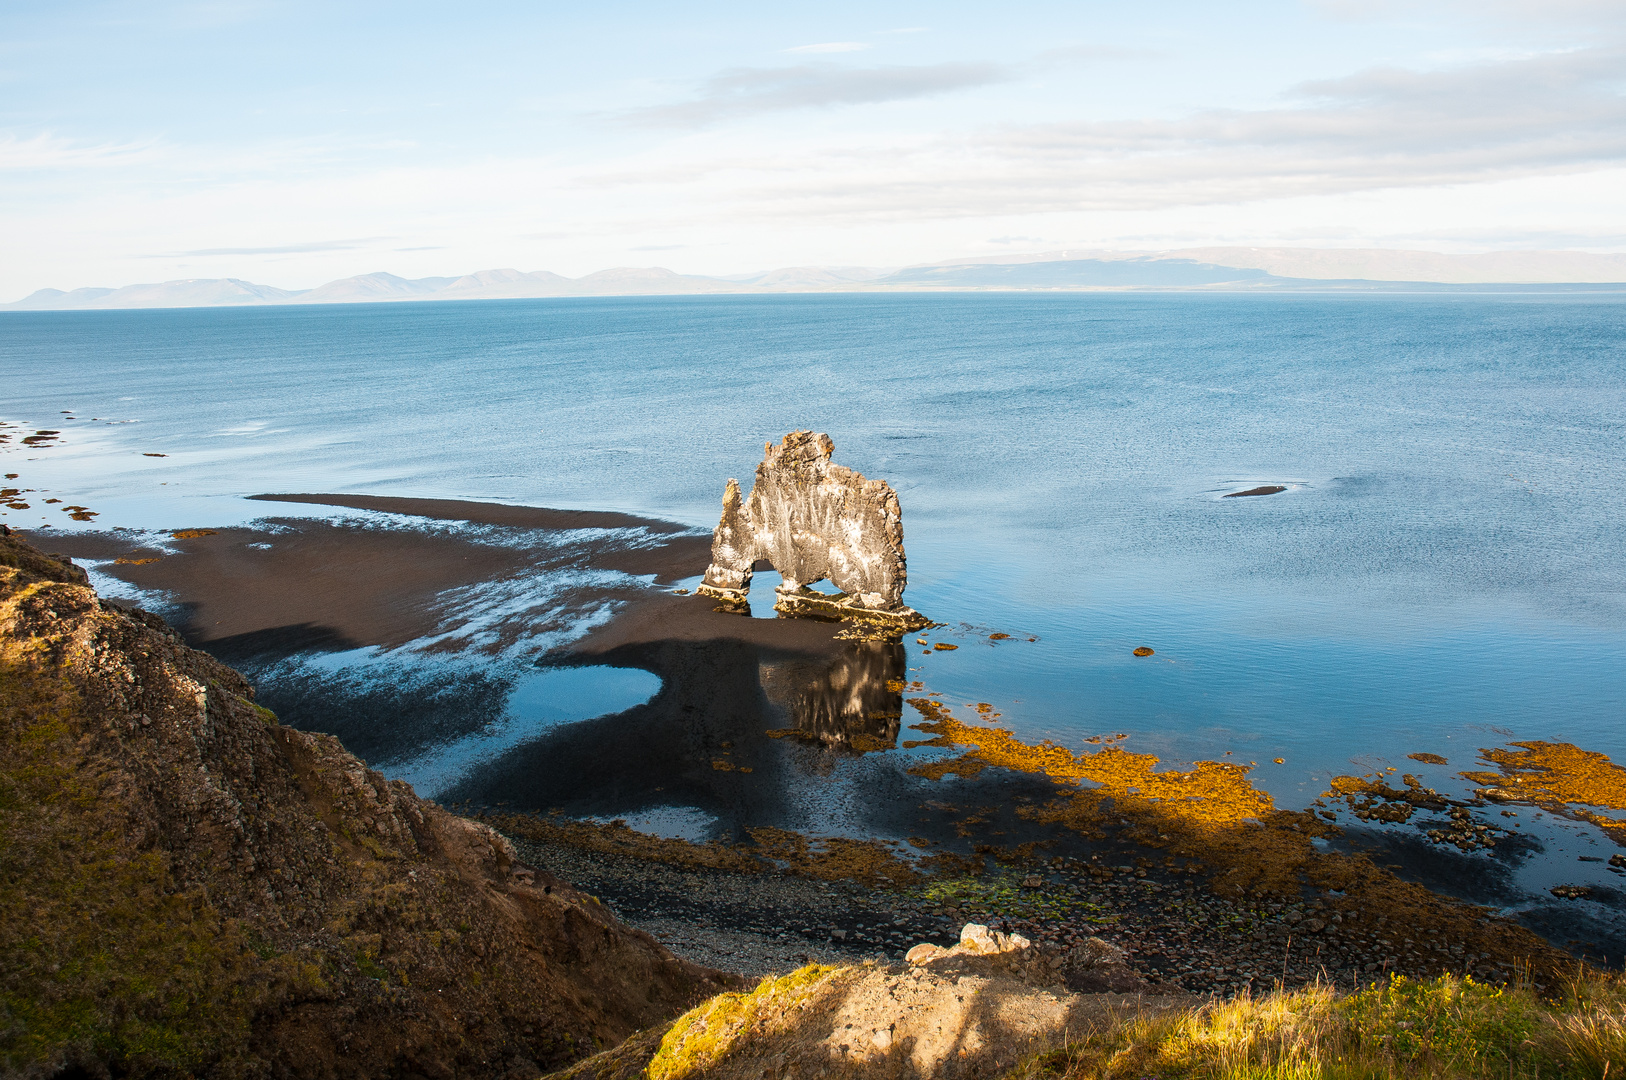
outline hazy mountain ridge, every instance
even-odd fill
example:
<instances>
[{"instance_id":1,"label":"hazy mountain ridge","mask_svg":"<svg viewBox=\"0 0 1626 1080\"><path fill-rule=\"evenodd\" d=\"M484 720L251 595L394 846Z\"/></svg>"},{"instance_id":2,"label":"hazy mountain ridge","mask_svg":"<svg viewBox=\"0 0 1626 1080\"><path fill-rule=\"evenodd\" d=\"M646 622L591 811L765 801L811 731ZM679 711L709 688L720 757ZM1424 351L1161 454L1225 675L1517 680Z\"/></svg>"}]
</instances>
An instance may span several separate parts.
<instances>
[{"instance_id":1,"label":"hazy mountain ridge","mask_svg":"<svg viewBox=\"0 0 1626 1080\"><path fill-rule=\"evenodd\" d=\"M1614 284L1626 282L1626 253L1599 253L1563 250L1517 250L1464 254L1405 249L1321 249L1313 248L1213 246L1148 252L1095 249L1071 249L1039 253L977 257L954 261L956 265L1019 264L1081 260L1119 261L1188 260L1238 268L1257 268L1273 276L1319 280L1358 280L1452 284Z\"/></svg>"},{"instance_id":2,"label":"hazy mountain ridge","mask_svg":"<svg viewBox=\"0 0 1626 1080\"><path fill-rule=\"evenodd\" d=\"M951 260L896 269L802 266L724 277L680 274L662 267L615 267L572 279L549 271L486 270L460 276L407 279L383 271L343 278L306 290L286 290L233 278L187 279L114 288L42 289L0 310L110 309L558 297L849 291L1199 289L1211 290L1374 289L1503 287L1626 287L1626 253L1601 254L1565 251L1507 251L1465 255L1403 250L1211 247L1162 251L1075 250Z\"/></svg>"}]
</instances>

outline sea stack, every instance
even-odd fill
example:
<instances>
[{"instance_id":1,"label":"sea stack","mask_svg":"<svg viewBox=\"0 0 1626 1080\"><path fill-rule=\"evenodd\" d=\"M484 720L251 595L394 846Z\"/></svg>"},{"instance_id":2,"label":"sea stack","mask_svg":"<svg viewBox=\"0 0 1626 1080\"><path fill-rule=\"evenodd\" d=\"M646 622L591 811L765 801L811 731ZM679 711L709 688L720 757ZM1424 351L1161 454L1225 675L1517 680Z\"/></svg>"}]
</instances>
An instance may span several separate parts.
<instances>
[{"instance_id":1,"label":"sea stack","mask_svg":"<svg viewBox=\"0 0 1626 1080\"><path fill-rule=\"evenodd\" d=\"M901 513L896 492L883 480L872 480L832 461L833 441L824 433L793 431L777 445L767 443L750 495L743 498L737 480L730 478L724 490L722 516L714 532L711 564L698 591L734 606L745 606L755 563L766 559L781 576L775 607L780 613L842 619L869 627L903 633L931 623L901 601L907 578ZM833 597L808 587L825 579L842 591Z\"/></svg>"}]
</instances>

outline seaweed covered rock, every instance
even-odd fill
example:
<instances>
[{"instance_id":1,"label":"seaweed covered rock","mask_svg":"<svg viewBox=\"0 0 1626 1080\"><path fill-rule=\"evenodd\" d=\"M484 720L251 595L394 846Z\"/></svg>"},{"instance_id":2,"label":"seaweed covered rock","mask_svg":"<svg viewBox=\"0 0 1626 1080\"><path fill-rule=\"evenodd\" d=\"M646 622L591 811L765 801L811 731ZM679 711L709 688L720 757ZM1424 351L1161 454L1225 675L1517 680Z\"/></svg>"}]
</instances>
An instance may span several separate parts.
<instances>
[{"instance_id":1,"label":"seaweed covered rock","mask_svg":"<svg viewBox=\"0 0 1626 1080\"><path fill-rule=\"evenodd\" d=\"M81 568L0 536L0 1075L496 1076L536 1072L608 1046L722 988L724 976L684 962L545 871L521 866L509 844L489 828L447 813L363 765L333 738L290 730L256 704L242 676L182 643L160 618L99 601Z\"/></svg>"},{"instance_id":2,"label":"seaweed covered rock","mask_svg":"<svg viewBox=\"0 0 1626 1080\"><path fill-rule=\"evenodd\" d=\"M872 480L832 461L833 441L825 434L799 430L787 434L778 445L767 444L750 495L742 498L737 480L731 478L725 487L722 516L714 532L712 560L698 591L735 605L745 602L756 562L766 560L782 577L775 608L789 614L812 614L914 630L930 622L902 604L907 577L901 514L896 493L886 481ZM814 591L809 586L828 579L842 594L832 597Z\"/></svg>"}]
</instances>

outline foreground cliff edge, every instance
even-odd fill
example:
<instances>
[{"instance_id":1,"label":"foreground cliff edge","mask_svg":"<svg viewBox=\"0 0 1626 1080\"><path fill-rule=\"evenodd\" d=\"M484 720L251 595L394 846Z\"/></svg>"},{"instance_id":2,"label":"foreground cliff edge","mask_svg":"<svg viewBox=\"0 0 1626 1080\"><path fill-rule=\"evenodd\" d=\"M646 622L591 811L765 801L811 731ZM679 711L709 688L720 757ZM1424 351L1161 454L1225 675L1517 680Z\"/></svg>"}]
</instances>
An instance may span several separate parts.
<instances>
[{"instance_id":1,"label":"foreground cliff edge","mask_svg":"<svg viewBox=\"0 0 1626 1080\"><path fill-rule=\"evenodd\" d=\"M517 861L510 845L491 829L445 812L364 766L334 739L281 727L239 674L189 647L159 618L99 601L81 568L0 535L0 1075L530 1076L615 1044L723 989L727 977L678 959L648 935L623 925L596 901Z\"/></svg>"}]
</instances>

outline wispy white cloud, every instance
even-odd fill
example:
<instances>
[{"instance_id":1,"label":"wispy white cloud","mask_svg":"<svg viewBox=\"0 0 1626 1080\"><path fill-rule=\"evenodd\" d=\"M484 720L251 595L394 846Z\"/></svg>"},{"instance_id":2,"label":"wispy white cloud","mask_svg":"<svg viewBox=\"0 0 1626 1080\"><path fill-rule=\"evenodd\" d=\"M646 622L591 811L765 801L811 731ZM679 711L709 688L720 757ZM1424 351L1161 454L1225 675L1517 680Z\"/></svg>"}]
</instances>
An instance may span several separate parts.
<instances>
[{"instance_id":1,"label":"wispy white cloud","mask_svg":"<svg viewBox=\"0 0 1626 1080\"><path fill-rule=\"evenodd\" d=\"M844 53L862 51L872 48L868 42L830 42L811 44L789 48L783 51L790 53L817 54Z\"/></svg>"},{"instance_id":2,"label":"wispy white cloud","mask_svg":"<svg viewBox=\"0 0 1626 1080\"><path fill-rule=\"evenodd\" d=\"M1174 119L1016 125L870 150L868 162L813 178L816 182L765 185L761 196L783 207L786 197L802 198L801 212L867 217L900 214L947 217L1214 204L1410 187L1446 185L1585 170L1626 162L1626 102L1619 73L1626 69L1626 49L1597 47L1429 73L1381 67L1296 87L1293 106L1260 110L1209 110Z\"/></svg>"},{"instance_id":3,"label":"wispy white cloud","mask_svg":"<svg viewBox=\"0 0 1626 1080\"><path fill-rule=\"evenodd\" d=\"M1160 54L1150 50L1121 48L1116 46L1093 44L1076 44L1044 50L1035 56L1034 63L1044 66L1060 66L1108 61L1141 60L1155 58Z\"/></svg>"},{"instance_id":4,"label":"wispy white cloud","mask_svg":"<svg viewBox=\"0 0 1626 1080\"><path fill-rule=\"evenodd\" d=\"M176 258L261 255L300 254L357 250L395 239L394 237L383 236L282 245L208 248L176 252L150 254L142 257L163 259ZM405 251L429 249L406 248L397 250Z\"/></svg>"},{"instance_id":5,"label":"wispy white cloud","mask_svg":"<svg viewBox=\"0 0 1626 1080\"><path fill-rule=\"evenodd\" d=\"M733 68L718 73L700 83L698 97L676 104L635 109L621 115L625 121L644 127L701 127L726 119L778 111L846 105L872 104L923 97L1007 81L1014 76L1006 67L992 63L950 63L920 66L886 66L859 68L820 64L773 68Z\"/></svg>"},{"instance_id":6,"label":"wispy white cloud","mask_svg":"<svg viewBox=\"0 0 1626 1080\"><path fill-rule=\"evenodd\" d=\"M1449 16L1466 17L1478 20L1491 19L1550 27L1556 24L1579 25L1619 25L1626 21L1626 7L1617 0L1306 0L1309 6L1332 18L1353 21L1380 21L1402 16L1410 18Z\"/></svg>"},{"instance_id":7,"label":"wispy white cloud","mask_svg":"<svg viewBox=\"0 0 1626 1080\"><path fill-rule=\"evenodd\" d=\"M120 167L151 158L155 154L156 143L152 141L86 144L41 132L27 139L11 134L0 136L0 170L40 170Z\"/></svg>"},{"instance_id":8,"label":"wispy white cloud","mask_svg":"<svg viewBox=\"0 0 1626 1080\"><path fill-rule=\"evenodd\" d=\"M1375 198L1386 192L1429 192L1626 167L1626 102L1617 73L1626 69L1626 49L1601 47L1539 54L1429 71L1382 67L1294 86L1276 108L1203 110L1169 118L1002 125L970 130L764 139L747 154L723 152L729 143L707 141L675 155L668 146L620 160L617 167L574 170L561 187L603 195L635 186L698 222L711 217L770 230L815 222L833 230L899 228L908 222L999 221L979 238L1026 234L1023 217L1137 213L1181 214L1207 207L1234 217L1243 206L1267 207L1295 200Z\"/></svg>"}]
</instances>

